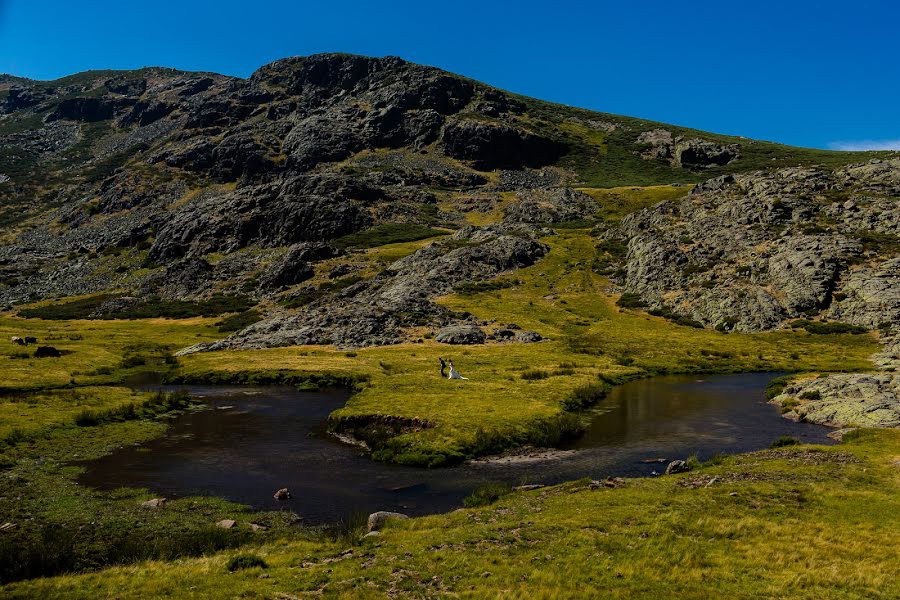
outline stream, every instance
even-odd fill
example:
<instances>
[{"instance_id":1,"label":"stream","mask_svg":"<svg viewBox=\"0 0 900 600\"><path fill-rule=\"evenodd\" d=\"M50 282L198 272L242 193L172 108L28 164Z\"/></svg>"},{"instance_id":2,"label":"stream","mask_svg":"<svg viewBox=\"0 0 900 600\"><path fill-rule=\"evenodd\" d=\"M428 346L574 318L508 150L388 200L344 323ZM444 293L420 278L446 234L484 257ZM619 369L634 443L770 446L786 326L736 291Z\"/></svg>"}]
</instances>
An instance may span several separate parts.
<instances>
[{"instance_id":1,"label":"stream","mask_svg":"<svg viewBox=\"0 0 900 600\"><path fill-rule=\"evenodd\" d=\"M614 388L606 398L587 413L591 421L584 435L558 451L539 456L517 456L475 461L455 467L431 470L373 462L356 448L324 434L326 416L349 400L349 391L299 392L290 387L206 386L152 386L164 390L184 389L206 402L206 409L188 412L176 418L163 436L143 444L121 448L100 459L78 463L86 468L79 483L106 490L122 487L146 488L169 498L206 494L244 503L258 510L291 510L310 524L330 523L382 509L417 515L443 512L461 506L462 499L480 485L491 482L552 484L584 477L651 476L664 470L666 461L697 454L702 461L718 453L738 453L766 448L780 435L789 435L809 443L830 443L827 427L791 422L781 417L777 408L765 402L764 387L777 373L753 373L736 375L662 376L630 382ZM294 498L277 502L272 493L287 486Z\"/></svg>"}]
</instances>

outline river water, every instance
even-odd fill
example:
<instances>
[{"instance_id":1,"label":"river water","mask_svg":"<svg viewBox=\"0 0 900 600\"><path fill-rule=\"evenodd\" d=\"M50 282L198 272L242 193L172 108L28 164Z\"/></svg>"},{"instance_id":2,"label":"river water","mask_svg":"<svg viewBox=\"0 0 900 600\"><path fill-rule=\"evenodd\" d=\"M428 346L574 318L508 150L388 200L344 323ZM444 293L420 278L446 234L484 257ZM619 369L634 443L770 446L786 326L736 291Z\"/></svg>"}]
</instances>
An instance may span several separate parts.
<instances>
[{"instance_id":1,"label":"river water","mask_svg":"<svg viewBox=\"0 0 900 600\"><path fill-rule=\"evenodd\" d=\"M375 463L357 449L325 435L323 428L327 416L346 402L350 393L342 390L310 393L284 387L177 386L160 389L185 389L206 402L207 409L178 416L164 436L141 445L125 447L99 459L79 464L87 468L78 481L102 489L125 487L147 488L169 498L197 495L215 495L263 510L292 510L310 524L333 522L379 510L394 510L416 515L455 509L475 487L491 482L552 484L583 477L648 476L664 470L666 464L652 460L684 458L696 453L702 461L718 453L735 453L765 448L780 435L789 435L811 443L829 443L826 427L787 421L764 398L765 384L777 374L756 373L718 376L667 376L635 381L617 387L589 413L590 423L584 435L548 458L518 458L471 462L457 467L430 470ZM294 498L277 502L272 494L281 487L289 488Z\"/></svg>"}]
</instances>

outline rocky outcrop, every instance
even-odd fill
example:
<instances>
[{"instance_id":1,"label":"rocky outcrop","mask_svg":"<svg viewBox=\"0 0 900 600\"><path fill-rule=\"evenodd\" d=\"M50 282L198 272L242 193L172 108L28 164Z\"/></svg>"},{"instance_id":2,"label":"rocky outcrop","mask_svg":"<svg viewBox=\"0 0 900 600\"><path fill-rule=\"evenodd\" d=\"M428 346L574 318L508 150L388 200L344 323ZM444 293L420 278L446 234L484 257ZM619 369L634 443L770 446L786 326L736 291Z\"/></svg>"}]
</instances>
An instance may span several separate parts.
<instances>
[{"instance_id":1,"label":"rocky outcrop","mask_svg":"<svg viewBox=\"0 0 900 600\"><path fill-rule=\"evenodd\" d=\"M519 202L512 204L504 210L505 220L510 222L533 223L558 223L574 221L593 217L599 209L597 202L585 193L564 187L553 188L533 189L523 191L518 193Z\"/></svg>"},{"instance_id":2,"label":"rocky outcrop","mask_svg":"<svg viewBox=\"0 0 900 600\"><path fill-rule=\"evenodd\" d=\"M677 167L693 170L700 170L708 168L727 165L740 157L740 147L736 144L720 144L707 140L696 138L685 139L681 136L675 137L670 130L659 128L642 132L636 139L637 144L650 146L640 153L645 160L664 160Z\"/></svg>"},{"instance_id":3,"label":"rocky outcrop","mask_svg":"<svg viewBox=\"0 0 900 600\"><path fill-rule=\"evenodd\" d=\"M804 378L793 381L772 401L781 406L785 417L793 419L836 427L900 427L900 337L885 339L885 347L872 358L879 371L867 373L852 373L830 374L811 379Z\"/></svg>"},{"instance_id":4,"label":"rocky outcrop","mask_svg":"<svg viewBox=\"0 0 900 600\"><path fill-rule=\"evenodd\" d=\"M690 139L688 140L676 140L672 154L672 161L678 166L688 169L700 169L726 165L740 157L739 147L735 144L724 145L698 139Z\"/></svg>"},{"instance_id":5,"label":"rocky outcrop","mask_svg":"<svg viewBox=\"0 0 900 600\"><path fill-rule=\"evenodd\" d=\"M434 297L449 293L459 282L484 280L506 271L530 265L546 254L548 248L539 242L517 235L508 235L503 227L479 229L468 227L458 231L449 241L433 243L390 265L380 274L311 303L296 314L279 315L256 324L222 341L194 346L183 352L232 348L243 348L330 343L343 347L358 347L399 343L405 338L404 329L425 322L444 325L455 319L448 311L430 300ZM484 340L483 331L479 339Z\"/></svg>"},{"instance_id":6,"label":"rocky outcrop","mask_svg":"<svg viewBox=\"0 0 900 600\"><path fill-rule=\"evenodd\" d=\"M625 218L619 227L603 232L605 238L627 244L627 253L622 260L624 289L656 307L665 306L709 326L727 330L756 331L778 327L788 319L819 315L867 327L900 319L897 297L900 293L895 258L884 259L880 248L890 249L891 232L875 239L860 223L880 222L881 209L900 193L896 178L900 170L900 160L872 163L867 170L858 165L833 171L800 168L718 177L701 184L682 199L668 201ZM831 198L848 198L837 203Z\"/></svg>"}]
</instances>

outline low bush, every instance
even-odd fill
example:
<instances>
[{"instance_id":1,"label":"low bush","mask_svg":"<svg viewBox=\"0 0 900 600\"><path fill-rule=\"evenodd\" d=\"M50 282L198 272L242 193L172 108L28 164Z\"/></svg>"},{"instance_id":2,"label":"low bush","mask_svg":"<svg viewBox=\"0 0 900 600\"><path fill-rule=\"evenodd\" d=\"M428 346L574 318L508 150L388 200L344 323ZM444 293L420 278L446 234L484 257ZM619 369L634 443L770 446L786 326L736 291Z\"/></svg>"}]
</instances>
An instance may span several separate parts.
<instances>
[{"instance_id":1,"label":"low bush","mask_svg":"<svg viewBox=\"0 0 900 600\"><path fill-rule=\"evenodd\" d=\"M770 447L773 448L777 448L789 446L798 445L802 442L796 438L791 436L783 435L773 441Z\"/></svg>"},{"instance_id":2,"label":"low bush","mask_svg":"<svg viewBox=\"0 0 900 600\"><path fill-rule=\"evenodd\" d=\"M248 311L251 303L245 296L236 296L216 295L207 300L197 302L176 300L172 301L151 297L144 301L111 313L94 314L104 303L118 296L102 294L93 297L59 303L52 303L44 306L20 310L18 315L28 318L35 318L53 320L65 320L94 318L99 319L138 319L162 317L167 318L188 318L200 316L215 316L227 313Z\"/></svg>"},{"instance_id":3,"label":"low bush","mask_svg":"<svg viewBox=\"0 0 900 600\"><path fill-rule=\"evenodd\" d=\"M616 302L617 306L625 308L642 308L647 306L647 303L643 300L639 294L626 292L622 294Z\"/></svg>"},{"instance_id":4,"label":"low bush","mask_svg":"<svg viewBox=\"0 0 900 600\"><path fill-rule=\"evenodd\" d=\"M261 320L262 316L259 312L253 309L249 309L244 311L224 318L216 323L219 332L224 333L238 331L243 329Z\"/></svg>"},{"instance_id":5,"label":"low bush","mask_svg":"<svg viewBox=\"0 0 900 600\"><path fill-rule=\"evenodd\" d=\"M801 319L793 322L792 327L805 330L812 334L822 335L835 334L863 334L869 332L865 327L839 322L833 322L813 321L805 319Z\"/></svg>"},{"instance_id":6,"label":"low bush","mask_svg":"<svg viewBox=\"0 0 900 600\"><path fill-rule=\"evenodd\" d=\"M543 370L535 369L524 371L521 375L521 379L530 381L546 379L550 376L548 372Z\"/></svg>"},{"instance_id":7,"label":"low bush","mask_svg":"<svg viewBox=\"0 0 900 600\"><path fill-rule=\"evenodd\" d=\"M504 496L512 492L511 488L507 484L501 483L490 483L481 486L474 490L472 494L463 500L464 506L471 508L485 506L492 504Z\"/></svg>"},{"instance_id":8,"label":"low bush","mask_svg":"<svg viewBox=\"0 0 900 600\"><path fill-rule=\"evenodd\" d=\"M265 560L257 555L249 554L242 554L232 558L227 565L227 570L230 572L234 572L240 570L255 568L260 568L265 569L269 567Z\"/></svg>"},{"instance_id":9,"label":"low bush","mask_svg":"<svg viewBox=\"0 0 900 600\"><path fill-rule=\"evenodd\" d=\"M766 386L765 391L765 396L769 401L782 393L793 377L794 376L786 375L788 376L783 376L772 379Z\"/></svg>"}]
</instances>

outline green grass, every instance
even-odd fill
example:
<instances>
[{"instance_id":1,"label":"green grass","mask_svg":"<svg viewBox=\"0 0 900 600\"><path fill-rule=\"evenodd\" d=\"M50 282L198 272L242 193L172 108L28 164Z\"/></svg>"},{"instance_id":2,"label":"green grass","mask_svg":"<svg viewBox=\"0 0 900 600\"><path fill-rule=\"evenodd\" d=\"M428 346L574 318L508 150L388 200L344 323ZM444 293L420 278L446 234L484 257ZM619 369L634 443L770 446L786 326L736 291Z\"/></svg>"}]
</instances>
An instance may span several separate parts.
<instances>
[{"instance_id":1,"label":"green grass","mask_svg":"<svg viewBox=\"0 0 900 600\"><path fill-rule=\"evenodd\" d=\"M337 247L342 248L371 248L394 243L416 241L446 234L446 231L435 229L428 226L410 223L387 223L372 227L366 230L338 238L331 243Z\"/></svg>"},{"instance_id":2,"label":"green grass","mask_svg":"<svg viewBox=\"0 0 900 600\"><path fill-rule=\"evenodd\" d=\"M344 539L335 542L286 539L273 543L251 542L240 549L166 563L158 561L8 585L2 590L6 598L184 597L198 598L245 597L282 598L316 596L331 598L436 597L582 598L586 595L616 598L760 598L835 599L894 598L900 594L897 566L900 562L900 472L894 462L900 453L900 431L864 430L837 448L796 446L718 460L681 475L625 481L624 487L591 489L584 480L531 492L506 494L487 505L446 514L391 523L376 540ZM228 572L233 560L250 553L268 564L264 580L258 568Z\"/></svg>"}]
</instances>

